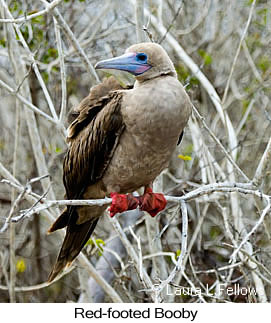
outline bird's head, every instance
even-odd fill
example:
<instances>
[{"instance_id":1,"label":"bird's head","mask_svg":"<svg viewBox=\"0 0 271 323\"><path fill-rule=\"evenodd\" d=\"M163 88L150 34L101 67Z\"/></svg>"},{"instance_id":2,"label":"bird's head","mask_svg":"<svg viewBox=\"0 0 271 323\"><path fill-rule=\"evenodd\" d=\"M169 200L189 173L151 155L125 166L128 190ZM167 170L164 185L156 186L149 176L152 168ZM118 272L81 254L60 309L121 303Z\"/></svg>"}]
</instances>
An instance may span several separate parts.
<instances>
[{"instance_id":1,"label":"bird's head","mask_svg":"<svg viewBox=\"0 0 271 323\"><path fill-rule=\"evenodd\" d=\"M176 77L176 72L172 62L169 57L165 50L158 44L154 43L141 43L130 46L123 55L109 59L98 62L95 67L97 69L113 69L126 71L134 75L138 81L143 81L154 78L161 75L171 75Z\"/></svg>"}]
</instances>

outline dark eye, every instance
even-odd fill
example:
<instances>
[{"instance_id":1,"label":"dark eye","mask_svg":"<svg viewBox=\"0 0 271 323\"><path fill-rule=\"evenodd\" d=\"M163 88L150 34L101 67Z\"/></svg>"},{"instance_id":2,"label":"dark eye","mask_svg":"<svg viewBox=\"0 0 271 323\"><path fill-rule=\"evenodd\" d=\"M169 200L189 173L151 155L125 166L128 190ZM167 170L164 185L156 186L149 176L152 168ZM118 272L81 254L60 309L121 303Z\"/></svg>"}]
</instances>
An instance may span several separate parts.
<instances>
[{"instance_id":1,"label":"dark eye","mask_svg":"<svg viewBox=\"0 0 271 323\"><path fill-rule=\"evenodd\" d=\"M142 62L147 60L147 55L143 53L140 53L136 55L136 56L139 61L143 61Z\"/></svg>"}]
</instances>

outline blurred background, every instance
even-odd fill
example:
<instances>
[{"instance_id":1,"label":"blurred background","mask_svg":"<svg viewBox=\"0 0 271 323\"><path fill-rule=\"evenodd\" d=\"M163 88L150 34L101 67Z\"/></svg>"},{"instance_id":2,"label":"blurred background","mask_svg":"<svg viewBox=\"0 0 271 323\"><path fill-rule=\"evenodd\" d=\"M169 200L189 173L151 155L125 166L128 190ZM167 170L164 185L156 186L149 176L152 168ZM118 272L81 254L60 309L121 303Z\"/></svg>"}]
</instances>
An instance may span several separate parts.
<instances>
[{"instance_id":1,"label":"blurred background","mask_svg":"<svg viewBox=\"0 0 271 323\"><path fill-rule=\"evenodd\" d=\"M187 202L188 214L188 248L185 257L185 277L179 271L169 287L173 290L182 287L202 289L202 299L183 293L168 295L164 289L161 293L161 301L168 302L270 302L271 267L270 250L270 208L263 214L267 199L253 193L258 189L266 195L270 196L270 153L266 149L271 135L271 77L271 21L270 2L262 0L219 1L215 0L191 0L187 1L159 0L124 1L90 0L39 1L33 0L0 0L0 43L0 177L5 180L0 185L0 262L0 302L108 302L112 300L94 281L81 263L75 262L70 272L51 284L45 283L63 239L58 233L48 236L47 229L60 211L55 207L22 219L5 227L6 219L20 215L20 211L30 208L41 195L49 199L63 199L62 163L66 148L65 135L68 111L79 103L88 94L91 87L110 74L101 70L96 74L92 67L97 61L122 54L131 45L139 41L152 41L160 43L166 50L174 63L179 78L203 120L193 114L186 129L181 147L177 147L169 168L155 182L155 188L167 195L180 196L209 184L224 183L250 183L254 178L253 192L219 192L215 189L207 194L200 194ZM118 218L123 228L131 226L134 234L140 239L142 264L153 283L160 283L168 277L181 253L182 217L179 205L171 203L155 220L139 212L131 212ZM124 302L151 302L152 298L142 282L128 252L122 245L106 213L83 252ZM255 289L255 293L229 295L218 290L221 284ZM230 258L234 250L255 226L262 214L262 220L230 264ZM122 84L133 84L134 80L128 73L111 72ZM138 242L127 229L127 237L137 252ZM228 159L210 133L218 139L228 153ZM239 167L239 171L229 160L229 156ZM30 110L29 102L40 111ZM51 175L45 178L32 180L43 175ZM25 196L32 191L32 199Z\"/></svg>"}]
</instances>

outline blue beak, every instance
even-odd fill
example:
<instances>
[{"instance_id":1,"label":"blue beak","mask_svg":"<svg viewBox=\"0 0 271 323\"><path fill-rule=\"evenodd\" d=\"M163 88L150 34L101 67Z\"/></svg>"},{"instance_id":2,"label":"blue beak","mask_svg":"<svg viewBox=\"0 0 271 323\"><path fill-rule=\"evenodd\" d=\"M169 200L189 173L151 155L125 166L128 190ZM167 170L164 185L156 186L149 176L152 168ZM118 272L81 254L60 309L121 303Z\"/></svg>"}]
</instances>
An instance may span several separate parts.
<instances>
[{"instance_id":1,"label":"blue beak","mask_svg":"<svg viewBox=\"0 0 271 323\"><path fill-rule=\"evenodd\" d=\"M136 76L142 74L151 68L152 66L145 62L140 61L136 53L128 53L117 57L105 60L99 62L95 65L95 69L113 69L126 71Z\"/></svg>"}]
</instances>

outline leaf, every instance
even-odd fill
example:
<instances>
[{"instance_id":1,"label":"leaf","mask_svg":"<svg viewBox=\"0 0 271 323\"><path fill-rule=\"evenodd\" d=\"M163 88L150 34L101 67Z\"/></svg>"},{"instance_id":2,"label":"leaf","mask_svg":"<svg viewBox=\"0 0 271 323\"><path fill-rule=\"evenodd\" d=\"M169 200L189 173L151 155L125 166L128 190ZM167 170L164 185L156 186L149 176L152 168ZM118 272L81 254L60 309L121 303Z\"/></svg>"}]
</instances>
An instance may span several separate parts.
<instances>
[{"instance_id":1,"label":"leaf","mask_svg":"<svg viewBox=\"0 0 271 323\"><path fill-rule=\"evenodd\" d=\"M208 53L201 49L198 50L199 55L203 58L205 66L206 65L208 65L212 63L212 57Z\"/></svg>"},{"instance_id":2,"label":"leaf","mask_svg":"<svg viewBox=\"0 0 271 323\"><path fill-rule=\"evenodd\" d=\"M210 236L212 240L215 240L221 233L221 229L217 226L212 226L210 230Z\"/></svg>"},{"instance_id":3,"label":"leaf","mask_svg":"<svg viewBox=\"0 0 271 323\"><path fill-rule=\"evenodd\" d=\"M188 155L183 155L179 154L178 157L179 158L185 161L191 161L192 159L192 157Z\"/></svg>"},{"instance_id":4,"label":"leaf","mask_svg":"<svg viewBox=\"0 0 271 323\"><path fill-rule=\"evenodd\" d=\"M2 38L1 40L0 38L0 44L2 47L6 47L6 39Z\"/></svg>"},{"instance_id":5,"label":"leaf","mask_svg":"<svg viewBox=\"0 0 271 323\"><path fill-rule=\"evenodd\" d=\"M16 269L18 273L23 273L26 269L26 264L23 258L22 258L18 259L18 260L16 264Z\"/></svg>"},{"instance_id":6,"label":"leaf","mask_svg":"<svg viewBox=\"0 0 271 323\"><path fill-rule=\"evenodd\" d=\"M88 246L86 245L90 245L90 246L94 245L93 239L91 237L86 243L85 245Z\"/></svg>"},{"instance_id":7,"label":"leaf","mask_svg":"<svg viewBox=\"0 0 271 323\"><path fill-rule=\"evenodd\" d=\"M175 259L177 262L178 258L178 256L179 258L181 254L181 250L179 249L177 249L175 255Z\"/></svg>"},{"instance_id":8,"label":"leaf","mask_svg":"<svg viewBox=\"0 0 271 323\"><path fill-rule=\"evenodd\" d=\"M99 250L98 252L99 256L101 256L103 252L103 250L102 246L106 245L105 244L105 242L101 239L96 239L95 242L95 244L92 238L90 238L86 243L85 245L89 245L94 246L96 244Z\"/></svg>"}]
</instances>

